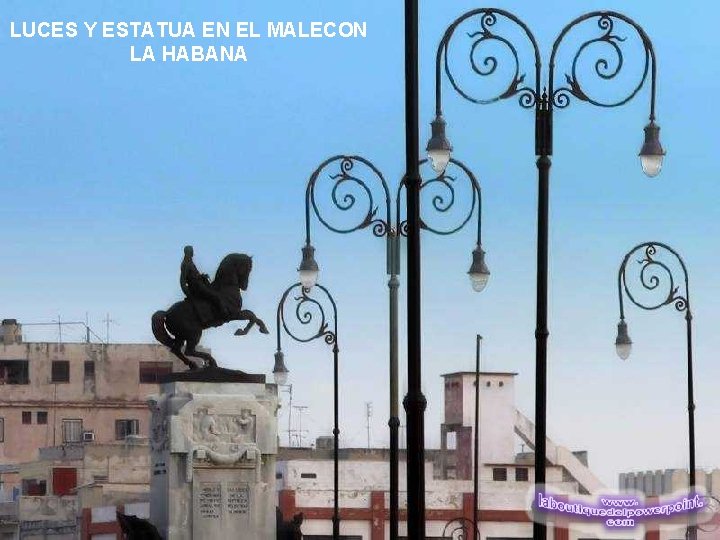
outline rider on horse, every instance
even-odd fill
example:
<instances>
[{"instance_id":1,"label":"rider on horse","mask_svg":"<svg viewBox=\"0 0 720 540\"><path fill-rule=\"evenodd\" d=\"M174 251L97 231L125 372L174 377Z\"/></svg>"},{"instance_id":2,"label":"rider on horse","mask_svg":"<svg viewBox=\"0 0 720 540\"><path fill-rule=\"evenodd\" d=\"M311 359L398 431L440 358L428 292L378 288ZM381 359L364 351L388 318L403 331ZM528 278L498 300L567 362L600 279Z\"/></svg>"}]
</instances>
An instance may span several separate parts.
<instances>
[{"instance_id":1,"label":"rider on horse","mask_svg":"<svg viewBox=\"0 0 720 540\"><path fill-rule=\"evenodd\" d=\"M230 315L230 311L220 295L211 285L207 274L201 274L193 261L194 251L192 245L184 246L184 256L180 270L180 284L183 292L191 303L196 313L202 321L211 324L217 322L221 325ZM207 309L202 309L207 302L211 304L213 313L209 313Z\"/></svg>"}]
</instances>

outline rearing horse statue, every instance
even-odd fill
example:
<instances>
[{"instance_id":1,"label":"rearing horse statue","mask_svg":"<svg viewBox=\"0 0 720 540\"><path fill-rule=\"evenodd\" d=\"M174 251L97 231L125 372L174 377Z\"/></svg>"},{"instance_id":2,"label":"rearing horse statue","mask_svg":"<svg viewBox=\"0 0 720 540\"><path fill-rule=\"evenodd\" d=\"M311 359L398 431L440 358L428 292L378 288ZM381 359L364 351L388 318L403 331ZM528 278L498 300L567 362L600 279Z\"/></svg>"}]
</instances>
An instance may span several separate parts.
<instances>
[{"instance_id":1,"label":"rearing horse statue","mask_svg":"<svg viewBox=\"0 0 720 540\"><path fill-rule=\"evenodd\" d=\"M235 335L245 335L256 324L261 333L268 334L265 323L250 310L242 309L242 300L240 290L246 291L252 266L252 259L249 255L233 253L223 258L217 270L214 281L210 281L207 275L199 272L192 261L193 251L192 246L186 246L184 259L181 268L181 288L186 295L185 299L172 305L167 311L158 311L153 314L151 321L153 334L158 341L169 348L177 357L191 369L197 369L196 365L189 357L201 358L207 366L217 367L215 359L208 353L196 350L204 329L220 326L234 320L248 321L246 327L236 330Z\"/></svg>"}]
</instances>

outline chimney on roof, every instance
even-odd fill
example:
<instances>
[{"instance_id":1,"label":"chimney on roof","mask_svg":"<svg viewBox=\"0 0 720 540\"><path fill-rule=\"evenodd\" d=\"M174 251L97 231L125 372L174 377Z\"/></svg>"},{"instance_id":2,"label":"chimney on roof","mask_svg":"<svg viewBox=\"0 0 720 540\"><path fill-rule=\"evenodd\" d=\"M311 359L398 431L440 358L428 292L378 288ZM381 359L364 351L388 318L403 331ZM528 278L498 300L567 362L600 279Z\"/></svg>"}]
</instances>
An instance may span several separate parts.
<instances>
[{"instance_id":1,"label":"chimney on roof","mask_svg":"<svg viewBox=\"0 0 720 540\"><path fill-rule=\"evenodd\" d=\"M16 319L3 319L0 328L0 339L4 345L17 344L22 343L22 337L21 326Z\"/></svg>"}]
</instances>

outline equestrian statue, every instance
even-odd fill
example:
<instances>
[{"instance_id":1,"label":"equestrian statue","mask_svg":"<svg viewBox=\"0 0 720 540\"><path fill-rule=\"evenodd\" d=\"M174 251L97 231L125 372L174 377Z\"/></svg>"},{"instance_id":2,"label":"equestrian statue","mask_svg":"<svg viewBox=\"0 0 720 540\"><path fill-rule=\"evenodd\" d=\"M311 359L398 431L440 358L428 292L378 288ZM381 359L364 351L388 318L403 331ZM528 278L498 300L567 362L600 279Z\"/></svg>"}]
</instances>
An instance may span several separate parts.
<instances>
[{"instance_id":1,"label":"equestrian statue","mask_svg":"<svg viewBox=\"0 0 720 540\"><path fill-rule=\"evenodd\" d=\"M156 311L152 317L152 330L156 339L165 346L192 370L198 367L189 357L199 358L206 367L217 367L217 362L209 353L196 350L204 329L220 326L231 321L248 321L245 327L237 330L234 335L246 335L255 324L261 333L269 334L266 324L251 311L242 308L241 290L245 291L248 286L249 276L252 269L252 258L244 254L233 253L225 256L219 265L213 282L207 274L200 273L193 261L193 246L186 246L180 269L180 286L186 298L174 304L166 311Z\"/></svg>"}]
</instances>

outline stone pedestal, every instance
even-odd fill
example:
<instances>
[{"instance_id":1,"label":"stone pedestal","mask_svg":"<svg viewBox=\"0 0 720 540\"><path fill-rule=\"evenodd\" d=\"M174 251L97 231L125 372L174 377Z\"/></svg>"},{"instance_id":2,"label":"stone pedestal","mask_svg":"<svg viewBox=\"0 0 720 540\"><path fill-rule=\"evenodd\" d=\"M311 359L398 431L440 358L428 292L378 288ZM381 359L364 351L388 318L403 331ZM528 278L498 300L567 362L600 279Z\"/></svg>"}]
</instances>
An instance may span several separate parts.
<instances>
[{"instance_id":1,"label":"stone pedestal","mask_svg":"<svg viewBox=\"0 0 720 540\"><path fill-rule=\"evenodd\" d=\"M151 491L150 520L158 529L165 540L200 540L240 538L247 540L267 540L276 536L275 494L275 464L277 449L277 386L264 383L264 377L215 368L196 372L170 375L161 385L161 393L149 399L152 412L151 437Z\"/></svg>"}]
</instances>

